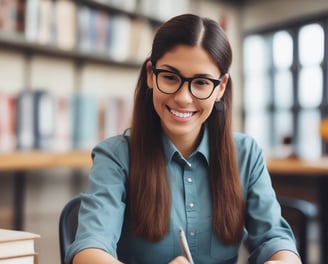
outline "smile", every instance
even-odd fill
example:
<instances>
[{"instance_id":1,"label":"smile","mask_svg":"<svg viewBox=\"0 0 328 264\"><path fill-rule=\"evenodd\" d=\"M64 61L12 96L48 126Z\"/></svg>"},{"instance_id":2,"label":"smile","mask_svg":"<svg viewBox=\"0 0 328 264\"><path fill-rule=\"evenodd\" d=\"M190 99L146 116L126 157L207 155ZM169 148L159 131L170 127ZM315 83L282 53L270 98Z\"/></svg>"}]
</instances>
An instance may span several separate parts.
<instances>
[{"instance_id":1,"label":"smile","mask_svg":"<svg viewBox=\"0 0 328 264\"><path fill-rule=\"evenodd\" d=\"M174 115L180 118L190 118L193 114L193 112L179 112L175 110L171 109L170 108L170 112Z\"/></svg>"}]
</instances>

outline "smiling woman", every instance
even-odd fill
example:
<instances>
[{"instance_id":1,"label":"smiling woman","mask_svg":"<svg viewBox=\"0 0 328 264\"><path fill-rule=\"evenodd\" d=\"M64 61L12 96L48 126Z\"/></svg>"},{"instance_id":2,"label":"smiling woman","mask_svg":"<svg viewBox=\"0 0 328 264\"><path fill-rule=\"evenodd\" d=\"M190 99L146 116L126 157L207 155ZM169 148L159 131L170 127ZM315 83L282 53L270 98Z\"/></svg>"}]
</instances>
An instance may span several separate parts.
<instances>
[{"instance_id":1,"label":"smiling woman","mask_svg":"<svg viewBox=\"0 0 328 264\"><path fill-rule=\"evenodd\" d=\"M185 251L179 247L179 228L185 230L187 243L194 263L237 263L240 245L246 240L250 251L249 262L256 264L270 263L269 260L281 263L300 264L293 234L287 222L282 218L261 150L254 140L246 135L232 132L231 122L232 110L232 83L229 73L232 57L231 47L223 30L215 21L189 14L175 17L163 24L155 34L151 53L142 66L136 88L131 129L124 134L109 138L99 143L93 150L93 166L90 173L88 189L82 193L78 227L75 240L71 246L66 257L67 263L81 264L88 263L171 263L188 263L188 256L183 256Z\"/></svg>"}]
</instances>

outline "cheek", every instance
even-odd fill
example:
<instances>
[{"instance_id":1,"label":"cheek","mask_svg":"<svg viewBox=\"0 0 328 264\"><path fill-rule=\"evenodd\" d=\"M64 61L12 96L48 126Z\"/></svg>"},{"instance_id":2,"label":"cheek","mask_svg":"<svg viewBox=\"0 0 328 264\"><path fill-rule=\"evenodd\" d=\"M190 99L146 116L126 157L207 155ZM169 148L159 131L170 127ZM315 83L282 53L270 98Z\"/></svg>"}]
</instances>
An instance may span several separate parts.
<instances>
[{"instance_id":1,"label":"cheek","mask_svg":"<svg viewBox=\"0 0 328 264\"><path fill-rule=\"evenodd\" d=\"M207 104L206 112L208 113L208 114L209 116L212 111L214 106L214 104L215 100L212 101Z\"/></svg>"},{"instance_id":2,"label":"cheek","mask_svg":"<svg viewBox=\"0 0 328 264\"><path fill-rule=\"evenodd\" d=\"M215 100L216 97L212 97L214 98L209 99L206 103L204 102L201 107L202 107L204 114L205 116L206 114L206 118L210 115L212 111L214 106Z\"/></svg>"},{"instance_id":3,"label":"cheek","mask_svg":"<svg viewBox=\"0 0 328 264\"><path fill-rule=\"evenodd\" d=\"M156 111L159 112L159 111L163 104L165 100L165 94L163 97L163 94L158 91L158 89L153 88L153 103Z\"/></svg>"}]
</instances>

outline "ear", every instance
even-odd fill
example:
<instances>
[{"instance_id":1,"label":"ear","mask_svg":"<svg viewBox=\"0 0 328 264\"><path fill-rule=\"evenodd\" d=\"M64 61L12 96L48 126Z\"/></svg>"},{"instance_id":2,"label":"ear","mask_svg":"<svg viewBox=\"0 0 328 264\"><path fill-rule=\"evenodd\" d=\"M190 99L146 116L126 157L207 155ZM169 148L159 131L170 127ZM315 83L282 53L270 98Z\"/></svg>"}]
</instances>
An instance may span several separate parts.
<instances>
[{"instance_id":1,"label":"ear","mask_svg":"<svg viewBox=\"0 0 328 264\"><path fill-rule=\"evenodd\" d=\"M147 84L148 88L152 89L153 87L153 81L154 75L152 71L152 64L150 60L146 63L147 80Z\"/></svg>"},{"instance_id":2,"label":"ear","mask_svg":"<svg viewBox=\"0 0 328 264\"><path fill-rule=\"evenodd\" d=\"M223 95L225 91L227 83L228 83L230 76L227 72L221 79L222 80L220 84L219 83L217 98L219 102L220 99Z\"/></svg>"}]
</instances>

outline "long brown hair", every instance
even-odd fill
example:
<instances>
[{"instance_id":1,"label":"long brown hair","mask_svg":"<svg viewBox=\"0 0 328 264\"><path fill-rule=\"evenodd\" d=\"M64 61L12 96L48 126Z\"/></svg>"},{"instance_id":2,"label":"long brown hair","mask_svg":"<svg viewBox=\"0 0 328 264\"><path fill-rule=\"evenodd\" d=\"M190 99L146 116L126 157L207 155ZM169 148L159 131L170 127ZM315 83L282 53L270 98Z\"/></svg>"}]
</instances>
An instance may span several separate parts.
<instances>
[{"instance_id":1,"label":"long brown hair","mask_svg":"<svg viewBox=\"0 0 328 264\"><path fill-rule=\"evenodd\" d=\"M232 59L232 51L225 33L215 21L189 14L173 17L157 30L153 42L151 55L142 66L135 92L135 98L131 128L130 151L129 200L129 208L132 219L134 231L137 235L151 241L159 241L169 230L171 206L171 194L167 175L161 135L161 127L159 118L153 106L153 98L152 89L147 88L147 76L146 65L149 60L154 63L175 46L180 44L192 46L201 45L215 61L222 74L228 73ZM210 160L209 180L211 185L211 190L213 209L213 225L216 233L223 243L228 244L236 242L241 239L244 221L244 205L232 132L231 122L232 110L232 82L229 78L223 98L225 106L224 111L220 112L213 110L206 122L209 128Z\"/></svg>"}]
</instances>

